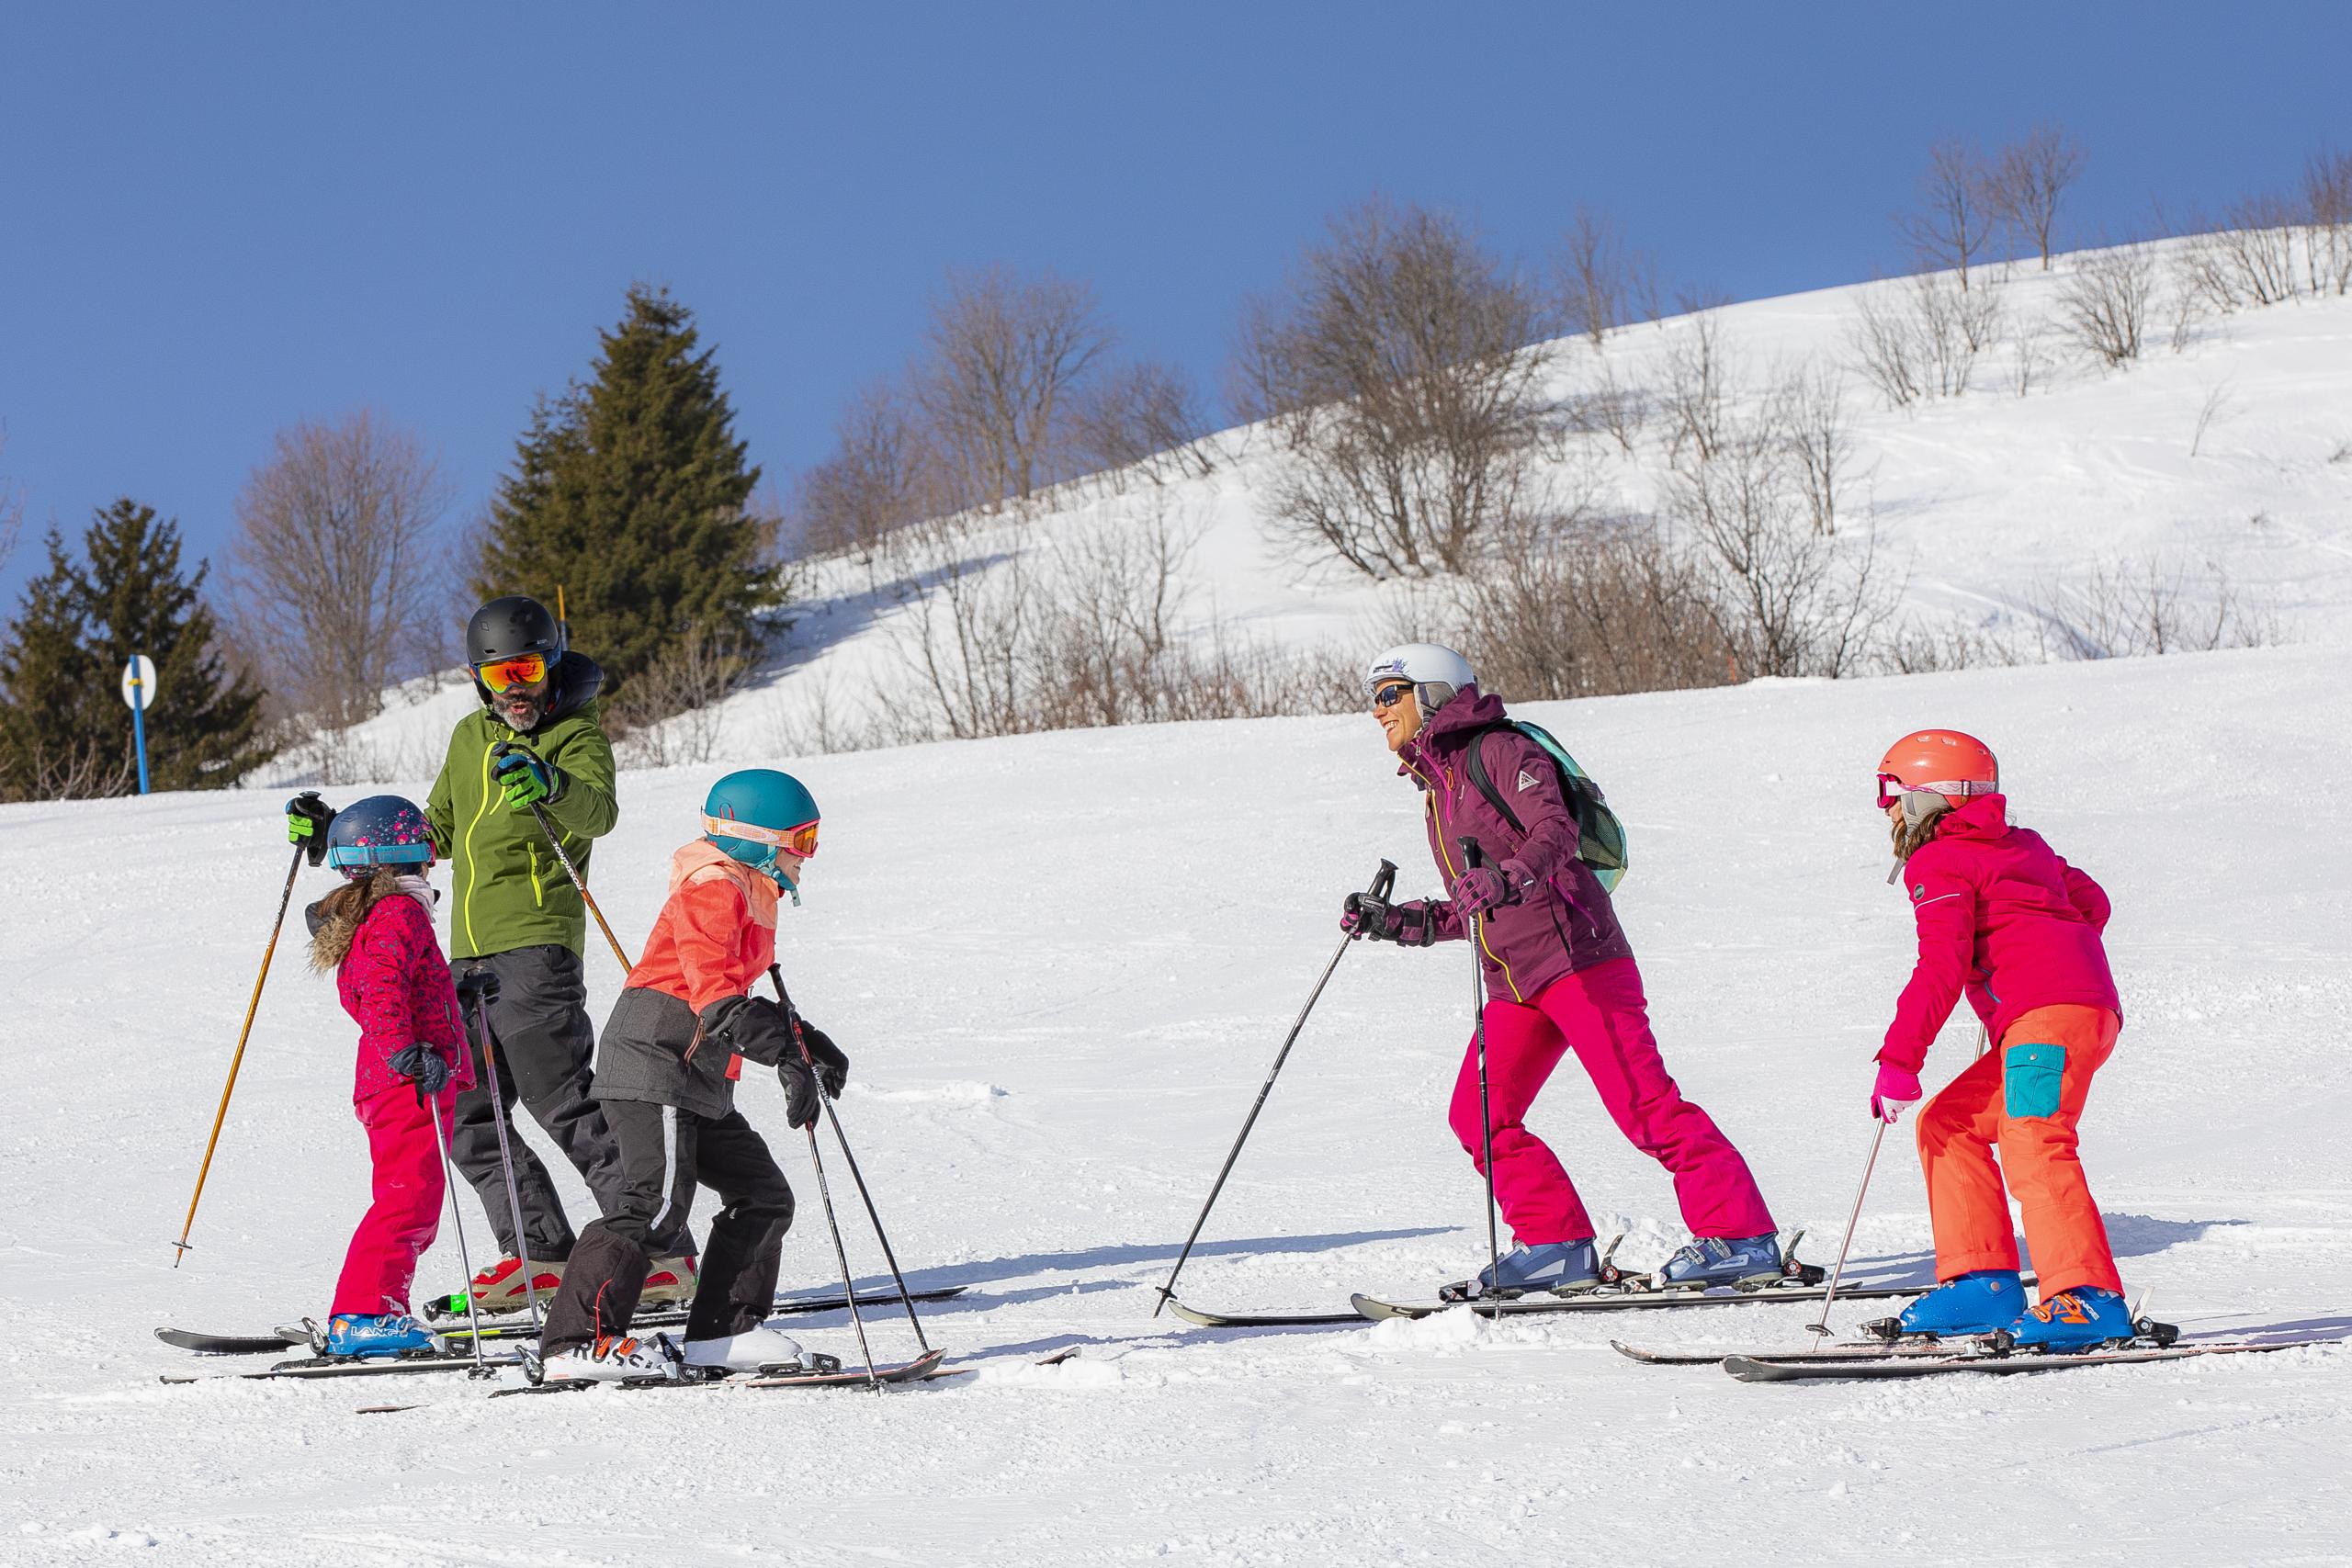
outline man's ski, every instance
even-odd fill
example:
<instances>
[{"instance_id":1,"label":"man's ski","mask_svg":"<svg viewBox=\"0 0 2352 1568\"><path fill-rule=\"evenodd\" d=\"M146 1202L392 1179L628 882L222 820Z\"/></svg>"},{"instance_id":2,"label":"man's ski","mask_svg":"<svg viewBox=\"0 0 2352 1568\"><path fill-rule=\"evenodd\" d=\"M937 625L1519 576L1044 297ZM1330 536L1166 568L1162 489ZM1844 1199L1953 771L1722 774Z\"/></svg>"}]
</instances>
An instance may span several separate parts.
<instances>
[{"instance_id":1,"label":"man's ski","mask_svg":"<svg viewBox=\"0 0 2352 1568\"><path fill-rule=\"evenodd\" d=\"M860 1386L873 1381L888 1385L959 1374L939 1369L946 1352L934 1349L910 1362L876 1367L871 1376L864 1367L842 1367L828 1356L818 1368L768 1369L720 1378L650 1378L618 1380L563 1379L492 1391L490 1397L571 1393L604 1387L637 1392L659 1389L822 1387Z\"/></svg>"},{"instance_id":2,"label":"man's ski","mask_svg":"<svg viewBox=\"0 0 2352 1568\"><path fill-rule=\"evenodd\" d=\"M1723 1359L1724 1370L1738 1381L1752 1382L1907 1379L1954 1373L2023 1374L2091 1367L2143 1364L2241 1353L2258 1353L2344 1342L2335 1335L2315 1335L2268 1340L2231 1340L2066 1353L1996 1352L1931 1354L1883 1352L1874 1358L1836 1359L1798 1354L1781 1359L1733 1355Z\"/></svg>"},{"instance_id":3,"label":"man's ski","mask_svg":"<svg viewBox=\"0 0 2352 1568\"><path fill-rule=\"evenodd\" d=\"M167 1345L201 1354L268 1354L315 1343L309 1329L288 1326L264 1336L220 1336L173 1328L157 1328L156 1335ZM848 1304L846 1296L838 1293L820 1297L780 1297L769 1310L772 1315L808 1314L841 1310ZM527 1318L518 1316L486 1324L481 1335L484 1341L533 1337L535 1331ZM689 1320L687 1308L638 1314L632 1326L650 1328L680 1326ZM462 1323L440 1326L434 1330L455 1346L469 1347L474 1337L470 1325ZM910 1292L916 1303L933 1303L962 1295L968 1287L955 1286ZM861 1307L895 1305L900 1301L896 1292L876 1292L859 1294L855 1303Z\"/></svg>"}]
</instances>

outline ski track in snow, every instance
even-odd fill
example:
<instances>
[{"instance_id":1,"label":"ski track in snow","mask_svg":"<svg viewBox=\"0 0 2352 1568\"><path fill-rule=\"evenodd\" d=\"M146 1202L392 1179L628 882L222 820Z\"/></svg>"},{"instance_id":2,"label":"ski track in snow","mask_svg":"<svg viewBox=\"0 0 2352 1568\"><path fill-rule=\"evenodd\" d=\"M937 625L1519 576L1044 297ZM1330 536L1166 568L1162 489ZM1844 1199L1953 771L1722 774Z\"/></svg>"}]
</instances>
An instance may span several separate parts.
<instances>
[{"instance_id":1,"label":"ski track in snow","mask_svg":"<svg viewBox=\"0 0 2352 1568\"><path fill-rule=\"evenodd\" d=\"M493 1401L461 1377L163 1388L157 1373L215 1367L156 1343L157 1324L240 1332L320 1313L367 1190L364 1138L346 1108L354 1031L290 939L279 951L186 1264L171 1253L287 860L269 793L0 807L11 1117L0 1141L0 1289L10 1329L0 1403L0 1566L124 1560L211 1565L797 1563L1456 1563L1490 1553L1521 1561L2188 1563L2352 1562L2352 1350L2336 1348L2019 1379L1751 1388L1712 1370L1637 1367L1607 1342L1778 1347L1803 1341L1810 1304L1261 1332L1207 1331L1149 1316L1152 1299L1289 1021L1332 945L1338 900L1387 854L1412 894L1433 888L1412 792L1390 774L1369 719L1349 716L1065 734L799 761L742 750L726 761L796 766L827 808L826 847L780 942L796 996L854 1057L843 1114L913 1284L970 1287L923 1320L971 1377L895 1393L718 1389ZM1832 684L1786 682L1528 708L1566 738L1627 813L1636 864L1620 897L1669 1064L1747 1152L1781 1218L1828 1261L1868 1144L1869 1060L1911 955L1868 774L1889 738L1931 721L1979 730L2002 751L2017 815L2105 882L2129 1023L2084 1122L2085 1156L2132 1288L2187 1327L2352 1323L2352 1183L2343 1158L2352 855L2328 806L2345 754L2341 645ZM1466 1034L1461 950L1351 949L1299 1043L1181 1287L1210 1308L1342 1307L1351 1290L1418 1295L1480 1260L1479 1185L1443 1126L1444 1094ZM1533 1113L1636 1266L1681 1239L1666 1177L1623 1144L1570 1065ZM625 941L642 937L715 765L625 775L621 825L596 857L599 898ZM1928 1235L1917 1165L1893 1137L1854 1246L1862 1280L1926 1278ZM741 1093L801 1193L784 1284L824 1287L832 1256L777 1089L753 1074ZM1928 1069L1936 1084L1967 1062L1973 1025L1953 1022ZM847 1359L855 1345L839 1314L792 1330ZM419 1275L420 1294L457 1280L447 1229ZM588 963L600 1021L619 976L600 949ZM878 1281L879 1252L844 1212L863 1284ZM907 1353L902 1318L868 1314L879 1352Z\"/></svg>"}]
</instances>

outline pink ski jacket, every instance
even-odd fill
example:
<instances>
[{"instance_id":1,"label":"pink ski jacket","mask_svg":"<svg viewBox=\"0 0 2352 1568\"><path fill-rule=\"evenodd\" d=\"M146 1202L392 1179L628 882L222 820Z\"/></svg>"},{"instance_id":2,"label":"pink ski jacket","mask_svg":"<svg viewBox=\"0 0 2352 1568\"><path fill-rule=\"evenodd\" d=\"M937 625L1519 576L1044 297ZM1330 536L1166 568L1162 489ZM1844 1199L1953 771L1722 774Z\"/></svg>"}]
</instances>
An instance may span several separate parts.
<instances>
[{"instance_id":1,"label":"pink ski jacket","mask_svg":"<svg viewBox=\"0 0 2352 1568\"><path fill-rule=\"evenodd\" d=\"M342 1004L361 1028L355 1074L354 1100L360 1101L406 1082L391 1071L389 1059L411 1044L424 1043L437 1046L457 1069L452 1082L459 1090L473 1087L471 1053L467 1048L450 970L436 940L432 920L418 899L403 893L379 898L360 922L346 955L337 968L337 988Z\"/></svg>"},{"instance_id":2,"label":"pink ski jacket","mask_svg":"<svg viewBox=\"0 0 2352 1568\"><path fill-rule=\"evenodd\" d=\"M1941 818L1935 836L1905 862L1902 879L1915 911L1919 955L1877 1060L1916 1074L1963 989L1996 1044L2013 1021L2033 1008L2075 1003L2122 1013L2101 941L2111 906L2098 884L2058 856L2037 833L2007 825L2003 795L1978 796Z\"/></svg>"}]
</instances>

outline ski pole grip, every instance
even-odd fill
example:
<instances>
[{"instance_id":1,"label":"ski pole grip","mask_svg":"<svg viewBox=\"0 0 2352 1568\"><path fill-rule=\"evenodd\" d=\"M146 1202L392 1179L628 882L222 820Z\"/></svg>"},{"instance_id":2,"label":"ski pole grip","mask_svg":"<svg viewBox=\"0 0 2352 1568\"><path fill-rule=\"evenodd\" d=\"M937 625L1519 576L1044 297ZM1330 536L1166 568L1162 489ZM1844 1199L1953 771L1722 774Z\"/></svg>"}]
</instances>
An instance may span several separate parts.
<instances>
[{"instance_id":1,"label":"ski pole grip","mask_svg":"<svg viewBox=\"0 0 2352 1568\"><path fill-rule=\"evenodd\" d=\"M1483 857L1476 838L1464 835L1458 840L1458 845L1464 859L1465 869L1477 867L1483 863Z\"/></svg>"},{"instance_id":2,"label":"ski pole grip","mask_svg":"<svg viewBox=\"0 0 2352 1568\"><path fill-rule=\"evenodd\" d=\"M1385 902L1391 894L1398 868L1394 863L1383 858L1379 863L1379 868L1367 891L1367 896L1374 900Z\"/></svg>"}]
</instances>

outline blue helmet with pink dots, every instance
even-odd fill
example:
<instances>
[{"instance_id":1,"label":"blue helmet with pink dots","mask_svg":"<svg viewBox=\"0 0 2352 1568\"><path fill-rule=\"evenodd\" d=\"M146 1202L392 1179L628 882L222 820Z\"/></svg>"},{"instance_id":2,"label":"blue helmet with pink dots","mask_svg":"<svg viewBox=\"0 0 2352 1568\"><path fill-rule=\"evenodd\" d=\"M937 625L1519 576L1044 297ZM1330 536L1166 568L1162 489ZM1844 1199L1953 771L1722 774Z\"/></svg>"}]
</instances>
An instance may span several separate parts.
<instances>
[{"instance_id":1,"label":"blue helmet with pink dots","mask_svg":"<svg viewBox=\"0 0 2352 1568\"><path fill-rule=\"evenodd\" d=\"M422 871L435 860L426 815L408 798L385 794L364 798L335 813L328 830L327 863L353 881L367 878L379 866L411 866Z\"/></svg>"}]
</instances>

